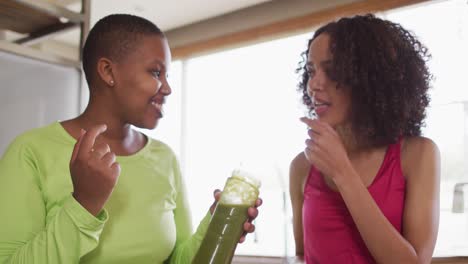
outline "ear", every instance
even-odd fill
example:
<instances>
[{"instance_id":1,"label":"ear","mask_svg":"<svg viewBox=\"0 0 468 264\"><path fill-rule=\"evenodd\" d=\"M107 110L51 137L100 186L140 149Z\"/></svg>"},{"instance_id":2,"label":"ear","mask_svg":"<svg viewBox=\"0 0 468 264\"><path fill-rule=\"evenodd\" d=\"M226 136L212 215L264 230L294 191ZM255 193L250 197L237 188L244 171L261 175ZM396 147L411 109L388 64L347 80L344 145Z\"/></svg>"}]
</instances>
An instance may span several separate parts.
<instances>
[{"instance_id":1,"label":"ear","mask_svg":"<svg viewBox=\"0 0 468 264\"><path fill-rule=\"evenodd\" d=\"M98 60L97 65L97 72L99 77L103 82L109 86L114 86L115 82L114 76L113 73L113 67L114 65L111 60L103 57Z\"/></svg>"}]
</instances>

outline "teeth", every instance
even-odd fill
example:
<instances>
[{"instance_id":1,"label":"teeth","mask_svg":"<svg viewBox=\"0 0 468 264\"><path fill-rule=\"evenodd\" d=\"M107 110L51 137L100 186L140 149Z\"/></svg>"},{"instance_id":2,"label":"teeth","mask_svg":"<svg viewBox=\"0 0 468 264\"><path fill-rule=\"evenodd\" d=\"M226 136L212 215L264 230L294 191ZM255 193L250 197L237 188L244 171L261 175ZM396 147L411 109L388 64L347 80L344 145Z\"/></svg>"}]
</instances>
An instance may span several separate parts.
<instances>
[{"instance_id":1,"label":"teeth","mask_svg":"<svg viewBox=\"0 0 468 264\"><path fill-rule=\"evenodd\" d=\"M154 106L161 112L163 111L162 108L162 104L160 104L156 102L154 102L154 101L150 103Z\"/></svg>"}]
</instances>

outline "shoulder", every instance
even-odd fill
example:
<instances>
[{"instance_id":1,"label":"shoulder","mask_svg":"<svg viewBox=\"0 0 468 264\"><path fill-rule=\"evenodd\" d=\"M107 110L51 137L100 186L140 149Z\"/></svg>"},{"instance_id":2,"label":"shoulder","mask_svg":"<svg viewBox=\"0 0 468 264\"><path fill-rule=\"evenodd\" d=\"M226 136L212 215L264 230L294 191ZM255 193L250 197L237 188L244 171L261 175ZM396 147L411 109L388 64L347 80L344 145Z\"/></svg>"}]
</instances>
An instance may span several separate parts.
<instances>
[{"instance_id":1,"label":"shoulder","mask_svg":"<svg viewBox=\"0 0 468 264\"><path fill-rule=\"evenodd\" d=\"M31 129L24 132L15 137L9 145L5 153L6 154L12 151L31 151L34 149L39 149L37 150L43 149L43 145L45 146L47 145L46 140L54 133L54 129L57 123L53 123L43 127Z\"/></svg>"},{"instance_id":2,"label":"shoulder","mask_svg":"<svg viewBox=\"0 0 468 264\"><path fill-rule=\"evenodd\" d=\"M172 170L180 171L180 163L177 156L171 147L167 144L157 139L152 138L148 136L147 135L148 141L147 145L148 150L146 151L150 153L150 159L156 159L159 161L163 161L164 164L170 165Z\"/></svg>"},{"instance_id":3,"label":"shoulder","mask_svg":"<svg viewBox=\"0 0 468 264\"><path fill-rule=\"evenodd\" d=\"M151 152L156 153L160 155L162 154L167 155L174 158L176 157L176 155L172 148L167 144L157 139L152 138L148 136L147 135L148 141L148 147Z\"/></svg>"},{"instance_id":4,"label":"shoulder","mask_svg":"<svg viewBox=\"0 0 468 264\"><path fill-rule=\"evenodd\" d=\"M9 174L13 176L19 174L21 175L32 172L39 172L44 162L42 162L45 156L49 155L49 153L53 153L55 155L60 155L50 150L51 141L50 138L55 139L57 138L51 137L49 130L51 125L48 126L32 129L22 133L12 140L1 157L0 162L0 173L3 176Z\"/></svg>"},{"instance_id":5,"label":"shoulder","mask_svg":"<svg viewBox=\"0 0 468 264\"><path fill-rule=\"evenodd\" d=\"M290 171L298 173L305 172L309 173L308 172L311 166L303 152L301 152L295 156L290 165Z\"/></svg>"},{"instance_id":6,"label":"shoulder","mask_svg":"<svg viewBox=\"0 0 468 264\"><path fill-rule=\"evenodd\" d=\"M59 123L53 123L46 126L31 129L24 132L18 135L16 139L22 141L30 141L43 138L55 133L56 131L56 127Z\"/></svg>"},{"instance_id":7,"label":"shoulder","mask_svg":"<svg viewBox=\"0 0 468 264\"><path fill-rule=\"evenodd\" d=\"M290 165L290 187L291 189L300 187L302 192L305 185L305 182L309 173L311 166L311 165L308 161L303 152L300 152L292 161Z\"/></svg>"},{"instance_id":8,"label":"shoulder","mask_svg":"<svg viewBox=\"0 0 468 264\"><path fill-rule=\"evenodd\" d=\"M435 142L428 138L420 136L414 137L405 137L402 142L401 149L401 159L402 169L406 176L407 175L413 174L419 170L424 167L431 167L435 166L436 170L440 165L440 152L438 147Z\"/></svg>"},{"instance_id":9,"label":"shoulder","mask_svg":"<svg viewBox=\"0 0 468 264\"><path fill-rule=\"evenodd\" d=\"M401 148L402 160L406 160L415 161L429 157L434 156L439 156L439 149L435 142L428 138L420 136L415 137L405 137L402 142Z\"/></svg>"}]
</instances>

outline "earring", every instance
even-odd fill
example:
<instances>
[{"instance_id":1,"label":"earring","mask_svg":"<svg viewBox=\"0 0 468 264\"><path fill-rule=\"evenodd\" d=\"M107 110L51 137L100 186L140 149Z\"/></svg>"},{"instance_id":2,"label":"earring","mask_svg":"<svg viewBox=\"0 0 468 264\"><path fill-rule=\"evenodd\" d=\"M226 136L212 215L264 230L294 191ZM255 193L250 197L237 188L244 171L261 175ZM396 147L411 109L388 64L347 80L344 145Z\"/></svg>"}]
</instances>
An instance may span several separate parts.
<instances>
[{"instance_id":1,"label":"earring","mask_svg":"<svg viewBox=\"0 0 468 264\"><path fill-rule=\"evenodd\" d=\"M112 87L114 85L114 81L113 80L109 80L111 81L109 82Z\"/></svg>"}]
</instances>

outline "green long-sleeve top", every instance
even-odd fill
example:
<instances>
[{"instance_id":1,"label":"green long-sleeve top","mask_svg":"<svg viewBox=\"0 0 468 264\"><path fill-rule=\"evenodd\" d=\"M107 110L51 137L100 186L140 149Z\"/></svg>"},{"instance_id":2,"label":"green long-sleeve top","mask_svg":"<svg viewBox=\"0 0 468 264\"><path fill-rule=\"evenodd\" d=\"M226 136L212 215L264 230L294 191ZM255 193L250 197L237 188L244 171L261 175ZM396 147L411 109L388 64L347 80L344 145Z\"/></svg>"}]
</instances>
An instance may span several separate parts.
<instances>
[{"instance_id":1,"label":"green long-sleeve top","mask_svg":"<svg viewBox=\"0 0 468 264\"><path fill-rule=\"evenodd\" d=\"M154 264L161 263L189 263L199 246L208 226L210 213L203 219L196 232L192 235L190 214L184 185L177 160L171 149L160 141L149 139L145 147L133 155L116 157L121 166L121 173L111 196L98 216L94 216L81 206L71 195L73 188L69 168L69 161L76 140L67 133L59 122L47 126L29 131L16 138L6 151L0 162L0 263L38 263L42 264L107 263L117 264L122 263Z\"/></svg>"}]
</instances>

